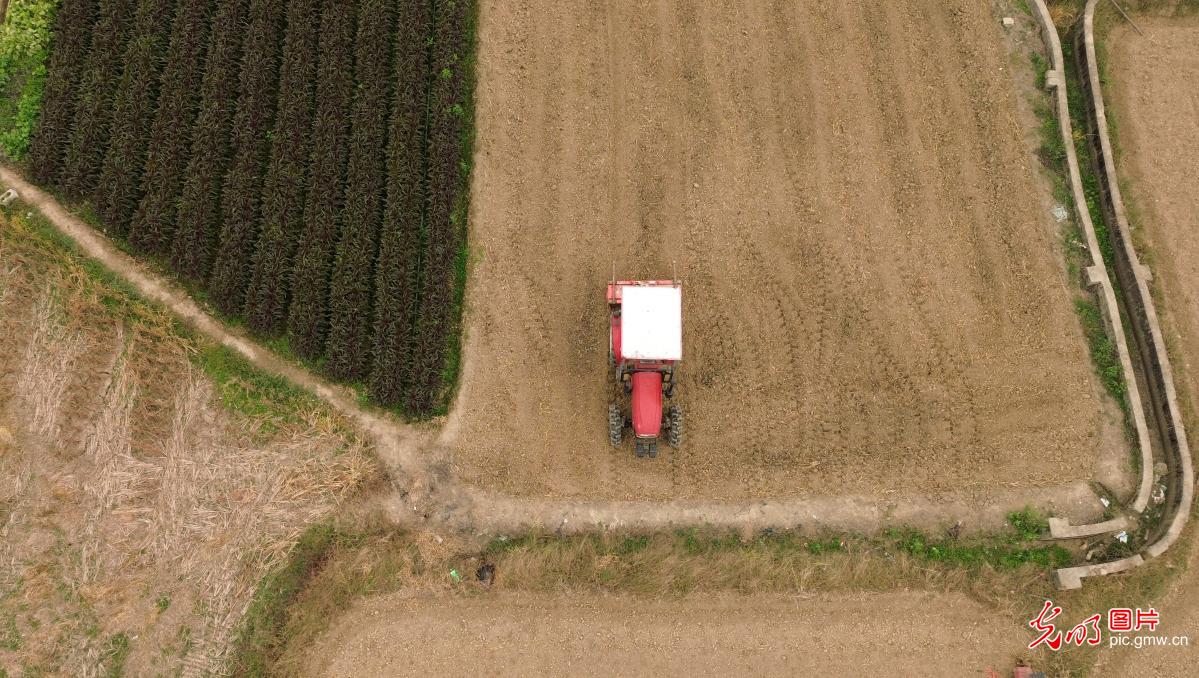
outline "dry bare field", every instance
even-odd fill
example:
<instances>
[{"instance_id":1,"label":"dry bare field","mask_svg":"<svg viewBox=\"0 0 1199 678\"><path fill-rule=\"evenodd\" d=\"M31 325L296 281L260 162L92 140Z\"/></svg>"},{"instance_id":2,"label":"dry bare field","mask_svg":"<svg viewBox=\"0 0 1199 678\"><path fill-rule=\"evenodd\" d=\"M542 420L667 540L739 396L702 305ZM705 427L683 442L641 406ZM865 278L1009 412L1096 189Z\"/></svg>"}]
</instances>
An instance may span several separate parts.
<instances>
[{"instance_id":1,"label":"dry bare field","mask_svg":"<svg viewBox=\"0 0 1199 678\"><path fill-rule=\"evenodd\" d=\"M1031 147L1031 112L1020 96L1000 24L987 3L953 0L755 2L659 0L648 5L491 1L481 3L477 144L464 372L458 401L442 442L455 474L485 488L523 495L630 498L756 498L828 493L884 496L977 497L990 487L1031 488L1091 478L1100 450L1123 446L1118 415L1100 392L1073 307L1074 283L1066 277L1061 229L1049 217L1049 191ZM685 281L684 354L680 400L688 415L689 441L648 463L605 442L607 331L602 289L614 265L621 277L668 277L674 262Z\"/></svg>"},{"instance_id":2,"label":"dry bare field","mask_svg":"<svg viewBox=\"0 0 1199 678\"><path fill-rule=\"evenodd\" d=\"M894 593L791 596L708 596L661 600L619 596L560 596L502 594L471 597L402 593L365 601L339 619L334 628L311 649L308 676L551 675L701 676L890 675L950 676L981 675L988 668L1005 671L1026 642L1016 623L995 622L991 611L959 594Z\"/></svg>"},{"instance_id":3,"label":"dry bare field","mask_svg":"<svg viewBox=\"0 0 1199 678\"><path fill-rule=\"evenodd\" d=\"M92 277L83 261L38 233L23 215L0 214L0 668L9 675L185 675L223 671L237 626L262 575L282 562L304 526L325 518L375 471L368 450L344 421L313 400L296 396L283 408L246 375L234 370L211 377L192 356L216 349L208 343L181 335L171 319Z\"/></svg>"}]
</instances>

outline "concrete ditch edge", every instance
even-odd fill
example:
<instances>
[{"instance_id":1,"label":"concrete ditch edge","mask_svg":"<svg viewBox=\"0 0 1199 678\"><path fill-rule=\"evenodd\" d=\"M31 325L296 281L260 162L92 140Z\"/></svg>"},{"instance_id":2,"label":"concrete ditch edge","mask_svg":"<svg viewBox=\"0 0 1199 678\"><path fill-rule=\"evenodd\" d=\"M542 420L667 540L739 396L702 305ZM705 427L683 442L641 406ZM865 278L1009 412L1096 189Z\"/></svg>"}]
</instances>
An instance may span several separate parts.
<instances>
[{"instance_id":1,"label":"concrete ditch edge","mask_svg":"<svg viewBox=\"0 0 1199 678\"><path fill-rule=\"evenodd\" d=\"M1108 575L1133 569L1143 564L1144 560L1139 554L1118 560L1104 563L1064 568L1060 568L1054 572L1054 580L1059 590L1069 590L1081 588L1083 578L1087 577Z\"/></svg>"},{"instance_id":2,"label":"concrete ditch edge","mask_svg":"<svg viewBox=\"0 0 1199 678\"><path fill-rule=\"evenodd\" d=\"M1104 522L1083 525L1071 526L1068 520L1061 518L1052 518L1048 520L1050 536L1054 539L1069 539L1089 537L1128 529L1130 525L1129 521L1124 515Z\"/></svg>"}]
</instances>

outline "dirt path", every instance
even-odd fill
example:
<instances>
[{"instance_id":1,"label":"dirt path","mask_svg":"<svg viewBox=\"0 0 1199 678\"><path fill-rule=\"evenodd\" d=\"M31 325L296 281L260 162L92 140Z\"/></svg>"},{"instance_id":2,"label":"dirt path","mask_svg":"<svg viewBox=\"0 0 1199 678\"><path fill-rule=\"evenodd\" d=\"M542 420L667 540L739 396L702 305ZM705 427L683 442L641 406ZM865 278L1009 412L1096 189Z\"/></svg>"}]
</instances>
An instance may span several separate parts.
<instances>
[{"instance_id":1,"label":"dirt path","mask_svg":"<svg viewBox=\"0 0 1199 678\"><path fill-rule=\"evenodd\" d=\"M472 248L478 255L469 286L467 367L453 421L442 438L455 475L490 489L522 495L661 499L783 497L828 490L875 497L897 494L977 499L990 486L1030 488L1090 477L1100 448L1122 445L1119 427L1105 409L1070 301L1060 241L1021 121L1002 31L986 4L961 1L708 3L659 0L646 8L581 2L504 3L482 2L478 100L479 142L473 193ZM620 276L668 277L673 261L686 281L684 378L680 398L688 414L689 444L649 464L605 444L606 330L602 294L614 261Z\"/></svg>"},{"instance_id":2,"label":"dirt path","mask_svg":"<svg viewBox=\"0 0 1199 678\"><path fill-rule=\"evenodd\" d=\"M1145 37L1124 25L1113 29L1105 41L1109 56L1109 82L1105 89L1117 129L1122 153L1118 166L1125 183L1125 197L1133 217L1141 251L1155 253L1152 262L1164 310L1163 329L1171 346L1177 351L1174 367L1186 411L1193 413L1199 386L1199 239L1199 193L1195 188L1195 177L1199 175L1199 18L1173 19L1136 17ZM1191 544L1188 572L1177 580L1161 611L1163 622L1158 632L1166 635L1189 634L1190 647L1124 649L1105 656L1099 671L1105 675L1129 675L1133 673L1168 677L1193 675L1199 631L1199 541ZM1198 430L1192 417L1188 430Z\"/></svg>"},{"instance_id":3,"label":"dirt path","mask_svg":"<svg viewBox=\"0 0 1199 678\"><path fill-rule=\"evenodd\" d=\"M0 165L0 183L17 191L23 201L42 212L53 225L77 244L81 251L130 284L146 299L162 305L188 325L241 355L257 367L269 373L280 375L321 398L343 414L351 418L375 439L378 453L390 467L406 476L405 480L421 485L426 474L416 451L427 443L427 436L411 428L403 426L360 405L357 396L346 388L334 385L300 367L281 359L255 342L216 319L202 308L183 290L167 282L165 278L122 252L109 240L66 209L52 196L29 182L11 167Z\"/></svg>"},{"instance_id":4,"label":"dirt path","mask_svg":"<svg viewBox=\"0 0 1199 678\"><path fill-rule=\"evenodd\" d=\"M581 675L793 676L798 675L859 676L887 675L956 676L980 675L989 667L1007 670L1026 641L1018 626L995 623L987 609L957 594L896 593L791 597L716 597L650 600L613 596L548 597L528 594L487 596L471 599L403 594L371 600L350 612L312 650L311 676L405 675Z\"/></svg>"}]
</instances>

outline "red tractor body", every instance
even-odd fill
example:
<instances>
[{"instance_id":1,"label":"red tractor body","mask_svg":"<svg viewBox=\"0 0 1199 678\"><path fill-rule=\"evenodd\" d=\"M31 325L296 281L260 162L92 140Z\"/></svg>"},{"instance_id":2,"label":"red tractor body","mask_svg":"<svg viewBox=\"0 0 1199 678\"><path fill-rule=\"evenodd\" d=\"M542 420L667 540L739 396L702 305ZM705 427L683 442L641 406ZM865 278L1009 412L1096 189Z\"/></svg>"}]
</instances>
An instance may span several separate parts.
<instances>
[{"instance_id":1,"label":"red tractor body","mask_svg":"<svg viewBox=\"0 0 1199 678\"><path fill-rule=\"evenodd\" d=\"M682 356L681 283L671 280L613 281L608 286L607 292L610 320L610 362L613 372L616 395L609 407L609 425L610 443L620 446L625 428L632 426L637 456L656 457L658 440L665 434L670 444L676 447L682 442L682 412L675 404L664 410L664 400L672 397L676 382L676 366ZM627 412L617 401L622 391L629 401Z\"/></svg>"}]
</instances>

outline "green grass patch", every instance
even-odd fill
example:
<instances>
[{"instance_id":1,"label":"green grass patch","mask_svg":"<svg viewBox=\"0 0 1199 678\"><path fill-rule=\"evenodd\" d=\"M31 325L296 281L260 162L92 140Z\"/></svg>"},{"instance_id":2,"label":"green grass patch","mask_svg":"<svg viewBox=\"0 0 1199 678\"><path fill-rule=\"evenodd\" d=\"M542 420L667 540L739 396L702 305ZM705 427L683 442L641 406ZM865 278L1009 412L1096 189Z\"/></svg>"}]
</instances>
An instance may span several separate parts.
<instances>
[{"instance_id":1,"label":"green grass patch","mask_svg":"<svg viewBox=\"0 0 1199 678\"><path fill-rule=\"evenodd\" d=\"M458 387L462 361L463 319L466 289L471 263L469 244L469 216L470 192L475 142L475 93L477 86L477 31L479 15L479 2L472 1L467 11L465 31L466 49L459 62L459 69L463 73L465 100L453 104L452 111L462 119L462 129L459 141L459 180L456 205L450 216L452 227L460 234L459 245L453 264L453 289L451 300L450 326L446 334L447 347L445 364L441 376L442 388L436 399L433 416L443 416L448 413Z\"/></svg>"},{"instance_id":2,"label":"green grass patch","mask_svg":"<svg viewBox=\"0 0 1199 678\"><path fill-rule=\"evenodd\" d=\"M979 543L964 543L949 539L931 539L918 531L903 528L887 530L886 535L894 548L906 554L926 561L943 563L969 568L988 566L1003 570L1010 570L1026 565L1032 565L1046 570L1067 566L1073 561L1070 552L1058 545L1029 545L1018 539L1004 538L991 538Z\"/></svg>"},{"instance_id":3,"label":"green grass patch","mask_svg":"<svg viewBox=\"0 0 1199 678\"><path fill-rule=\"evenodd\" d=\"M319 408L321 404L315 397L282 377L261 371L238 353L220 344L206 342L193 356L194 362L214 381L221 404L231 411L245 416L258 423L263 434L272 434L284 425L302 422L299 413Z\"/></svg>"},{"instance_id":4,"label":"green grass patch","mask_svg":"<svg viewBox=\"0 0 1199 678\"><path fill-rule=\"evenodd\" d=\"M1014 529L1017 540L1026 542L1038 539L1047 532L1049 528L1047 518L1034 508L1028 507L1020 511L1012 512L1007 515L1007 523Z\"/></svg>"},{"instance_id":5,"label":"green grass patch","mask_svg":"<svg viewBox=\"0 0 1199 678\"><path fill-rule=\"evenodd\" d=\"M112 636L106 645L103 655L104 675L108 678L118 678L124 674L124 666L130 650L129 637L124 633L119 633Z\"/></svg>"},{"instance_id":6,"label":"green grass patch","mask_svg":"<svg viewBox=\"0 0 1199 678\"><path fill-rule=\"evenodd\" d=\"M15 614L10 613L5 615L2 621L0 621L0 649L2 649L15 652L21 648L23 643Z\"/></svg>"},{"instance_id":7,"label":"green grass patch","mask_svg":"<svg viewBox=\"0 0 1199 678\"><path fill-rule=\"evenodd\" d=\"M1126 402L1127 386L1119 358L1118 349L1107 333L1100 309L1092 300L1085 298L1077 298L1075 304L1077 313L1082 323L1093 363L1104 387L1123 407Z\"/></svg>"},{"instance_id":8,"label":"green grass patch","mask_svg":"<svg viewBox=\"0 0 1199 678\"><path fill-rule=\"evenodd\" d=\"M832 534L814 537L790 530L766 530L748 539L729 532L689 528L667 533L652 533L617 536L590 534L566 538L534 533L494 539L483 551L488 557L501 559L566 544L592 551L600 558L617 558L637 555L649 551L669 551L678 556L701 559L726 555L759 556L774 559L835 554L863 553L886 558L900 553L923 560L970 568L985 566L1000 569L1011 569L1029 564L1045 570L1068 565L1073 558L1067 550L1057 545L1047 545L1038 541L1048 528L1047 520L1032 508L1008 514L1009 529L962 539L948 535L938 536L910 527L890 528L879 537L850 534Z\"/></svg>"},{"instance_id":9,"label":"green grass patch","mask_svg":"<svg viewBox=\"0 0 1199 678\"><path fill-rule=\"evenodd\" d=\"M39 112L47 74L46 64L49 54L55 12L58 3L54 0L10 0L4 24L0 24L0 151L11 160L20 161L25 155Z\"/></svg>"},{"instance_id":10,"label":"green grass patch","mask_svg":"<svg viewBox=\"0 0 1199 678\"><path fill-rule=\"evenodd\" d=\"M317 524L306 530L292 550L284 565L263 579L244 618L234 644L235 654L232 673L241 676L262 676L271 675L272 658L278 655L287 638L282 632L285 625L289 607L338 538L338 532L329 524Z\"/></svg>"}]
</instances>

